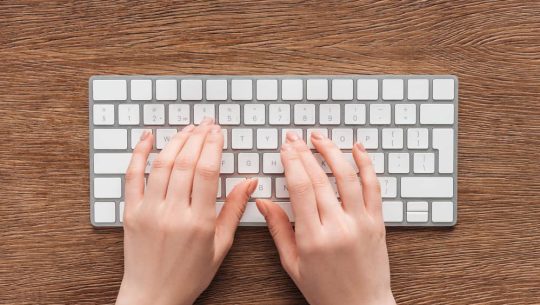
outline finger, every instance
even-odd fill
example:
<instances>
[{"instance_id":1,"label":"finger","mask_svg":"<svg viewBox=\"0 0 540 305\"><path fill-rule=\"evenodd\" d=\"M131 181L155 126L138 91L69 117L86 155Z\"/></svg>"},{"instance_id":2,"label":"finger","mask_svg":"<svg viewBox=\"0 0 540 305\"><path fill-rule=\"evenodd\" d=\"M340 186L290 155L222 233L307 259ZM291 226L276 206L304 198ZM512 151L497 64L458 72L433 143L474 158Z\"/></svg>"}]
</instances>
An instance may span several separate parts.
<instances>
[{"instance_id":1,"label":"finger","mask_svg":"<svg viewBox=\"0 0 540 305\"><path fill-rule=\"evenodd\" d=\"M310 179L303 165L299 155L290 143L283 143L281 149L281 159L285 172L285 176L295 220L295 226L298 232L307 232L319 229L321 223L317 207L316 198Z\"/></svg>"},{"instance_id":2,"label":"finger","mask_svg":"<svg viewBox=\"0 0 540 305\"><path fill-rule=\"evenodd\" d=\"M362 144L356 143L353 148L353 156L359 170L363 193L364 202L367 212L374 216L380 218L382 221L382 203L380 185L373 167L371 159Z\"/></svg>"},{"instance_id":3,"label":"finger","mask_svg":"<svg viewBox=\"0 0 540 305\"><path fill-rule=\"evenodd\" d=\"M190 136L183 148L176 157L170 177L167 193L167 198L176 204L184 204L189 205L191 199L193 179L195 167L198 161L208 132L212 126L213 119L209 118L206 118L192 131Z\"/></svg>"},{"instance_id":4,"label":"finger","mask_svg":"<svg viewBox=\"0 0 540 305\"><path fill-rule=\"evenodd\" d=\"M214 125L210 130L206 138L205 143L198 162L195 169L195 174L193 182L192 197L192 207L204 217L215 221L215 217L216 213L215 206L220 170L223 141L223 137L220 126Z\"/></svg>"},{"instance_id":5,"label":"finger","mask_svg":"<svg viewBox=\"0 0 540 305\"><path fill-rule=\"evenodd\" d=\"M153 137L150 131L144 131L132 154L130 162L125 175L125 194L126 210L131 209L131 206L142 202L144 195L144 188L145 186L144 177L147 159L152 148L153 144Z\"/></svg>"},{"instance_id":6,"label":"finger","mask_svg":"<svg viewBox=\"0 0 540 305\"><path fill-rule=\"evenodd\" d=\"M320 133L314 132L312 134L312 142L317 151L320 153L327 163L336 179L338 189L344 210L349 213L355 215L360 215L364 210L364 204L362 201L363 197L360 182L355 171L349 162L346 160L344 155L334 142Z\"/></svg>"},{"instance_id":7,"label":"finger","mask_svg":"<svg viewBox=\"0 0 540 305\"><path fill-rule=\"evenodd\" d=\"M165 198L167 191L167 187L175 159L177 155L187 141L194 127L193 125L188 125L184 129L173 136L165 147L158 155L152 164L152 169L148 178L147 189L147 193L150 195L149 198L151 202L160 202Z\"/></svg>"},{"instance_id":8,"label":"finger","mask_svg":"<svg viewBox=\"0 0 540 305\"><path fill-rule=\"evenodd\" d=\"M256 204L258 209L265 218L271 235L276 245L277 250L278 250L281 262L285 270L290 274L297 274L297 261L298 257L296 249L295 233L287 215L283 209L278 205L269 200L257 199Z\"/></svg>"},{"instance_id":9,"label":"finger","mask_svg":"<svg viewBox=\"0 0 540 305\"><path fill-rule=\"evenodd\" d=\"M317 206L322 223L324 224L325 220L329 220L338 217L342 211L333 189L328 179L328 178L304 141L299 138L294 132L289 132L287 135L287 141L291 144L298 154L306 172L310 179L316 198Z\"/></svg>"},{"instance_id":10,"label":"finger","mask_svg":"<svg viewBox=\"0 0 540 305\"><path fill-rule=\"evenodd\" d=\"M255 177L242 182L234 187L227 197L219 215L218 215L216 223L216 245L217 253L226 253L232 244L236 229L245 210L247 202L258 184L258 181Z\"/></svg>"}]
</instances>

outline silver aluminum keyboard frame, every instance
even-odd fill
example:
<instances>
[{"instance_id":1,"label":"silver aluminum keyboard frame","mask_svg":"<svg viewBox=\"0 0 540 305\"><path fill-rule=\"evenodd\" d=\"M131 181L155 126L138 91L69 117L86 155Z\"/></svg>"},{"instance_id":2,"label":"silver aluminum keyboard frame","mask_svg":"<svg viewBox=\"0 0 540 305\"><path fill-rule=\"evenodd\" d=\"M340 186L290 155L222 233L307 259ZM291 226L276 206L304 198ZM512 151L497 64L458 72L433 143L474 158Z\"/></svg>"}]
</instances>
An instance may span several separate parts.
<instances>
[{"instance_id":1,"label":"silver aluminum keyboard frame","mask_svg":"<svg viewBox=\"0 0 540 305\"><path fill-rule=\"evenodd\" d=\"M331 102L340 104L353 103L362 103L366 105L366 124L360 125L325 125L321 126L317 121L315 125L268 125L268 118L269 114L266 110L266 125L244 125L242 121L240 125L225 125L221 127L228 130L232 128L250 128L254 130L258 128L299 128L303 129L314 128L327 128L330 135L332 128L347 128L369 127L378 129L395 127L400 128L410 128L421 127L429 129L430 136L433 128L449 128L449 125L420 125L420 107L416 107L417 124L411 125L394 125L394 109L391 110L392 123L388 125L369 125L369 105L379 103L396 104L405 102L414 104L431 103L454 103L454 123L452 127L454 131L454 167L453 174L439 174L437 161L435 164L435 174L387 174L388 159L385 155L385 174L377 174L378 177L429 176L438 176L453 177L454 181L453 196L451 200L438 198L402 199L399 181L397 182L397 198L383 198L383 201L403 201L403 222L386 222L385 226L428 227L447 227L454 226L457 222L457 203L458 193L457 189L458 133L458 90L459 86L458 77L451 75L259 75L165 75L161 76L139 75L108 75L106 76L92 76L89 80L89 132L90 194L90 217L93 227L121 227L123 223L119 222L119 202L124 201L124 179L122 175L122 197L118 199L94 199L93 183L95 175L93 171L93 157L94 153L93 142L93 110L92 81L102 79L120 79L124 80L145 79L152 79L152 101L135 101L140 104L151 103L165 104L165 112L166 124L157 126L152 125L146 128L175 128L180 129L184 125L168 125L168 104L181 102L190 104L203 103L212 103L218 105L224 103L233 103L242 105L249 103L308 103L317 105ZM203 102L193 101L180 101L180 79L203 79ZM432 201L453 201L454 212L454 221L450 223L431 223L431 205ZM407 223L406 218L407 211L405 202L416 200L428 201L428 223ZM155 100L156 92L155 81L159 79L178 79L178 98L174 101L159 101ZM94 201L115 201L115 210L116 219L115 223L106 224L94 222L93 211ZM433 101L432 96L433 87L432 80L441 78L454 79L454 101ZM257 79L278 79L278 99L274 101L256 101L256 83ZM328 87L328 99L324 101L317 101L307 100L306 79L325 78L329 80ZM228 97L226 101L205 101L206 81L210 79L227 79ZM281 83L282 79L303 79L303 99L299 101L282 101L281 96ZM331 79L353 79L353 101L335 101L331 100L332 84ZM429 95L428 100L416 101L407 100L407 79L429 79ZM382 79L393 79L404 79L404 98L400 101L393 100L389 101L382 100ZM378 100L368 101L357 101L356 79L378 79ZM252 101L231 101L231 79L251 79L253 96ZM272 177L280 177L284 174L261 174L221 174L222 194L225 195L225 179L232 177L267 176ZM388 152L433 152L438 160L438 151L432 148L432 136L429 137L428 149L410 151L406 148L407 136L404 131L404 149L385 150ZM143 112L141 108L139 125L126 126L118 124L118 111L115 111L115 125L101 126L97 128L141 128L145 126L143 120ZM118 104L131 102L130 96L131 82L127 81L127 101L100 101L96 103L114 104L116 110ZM266 223L241 223L242 226L264 226ZM231 137L229 132L229 146L222 152L234 152L230 145ZM255 148L250 150L237 150L236 153L245 152L260 152ZM379 144L379 149L369 149L368 152L385 152ZM99 177L119 177L113 174L99 174ZM128 147L127 151L131 151L131 139L128 132ZM112 152L120 152L117 150L98 150L103 153ZM379 143L382 143L382 132L378 132ZM413 170L413 158L410 158L410 169ZM281 133L278 131L278 143L281 143ZM275 183L272 183L272 194L275 194ZM341 114L343 119L345 107L341 107ZM190 107L190 115L193 119L193 107ZM260 153L260 166L262 170L262 153ZM282 199L270 198L275 201L289 201ZM263 152L276 152L280 150L264 150ZM314 117L319 117L318 106ZM219 114L216 106L216 121ZM291 108L291 122L294 115ZM356 142L356 132L352 133ZM159 152L155 148L152 152ZM224 201L224 199L219 199L215 201Z\"/></svg>"}]
</instances>

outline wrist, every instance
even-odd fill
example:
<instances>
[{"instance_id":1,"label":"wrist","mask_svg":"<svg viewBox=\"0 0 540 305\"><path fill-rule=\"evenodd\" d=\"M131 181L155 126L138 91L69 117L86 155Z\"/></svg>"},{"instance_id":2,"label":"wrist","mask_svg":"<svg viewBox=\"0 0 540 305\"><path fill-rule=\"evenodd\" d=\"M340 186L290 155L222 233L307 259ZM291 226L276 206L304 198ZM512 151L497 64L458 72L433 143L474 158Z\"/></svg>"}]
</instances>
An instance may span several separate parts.
<instances>
[{"instance_id":1,"label":"wrist","mask_svg":"<svg viewBox=\"0 0 540 305\"><path fill-rule=\"evenodd\" d=\"M191 305L195 302L184 297L176 298L172 299L159 292L153 293L146 288L136 289L131 289L127 287L122 282L115 305L146 305L150 304L157 305Z\"/></svg>"}]
</instances>

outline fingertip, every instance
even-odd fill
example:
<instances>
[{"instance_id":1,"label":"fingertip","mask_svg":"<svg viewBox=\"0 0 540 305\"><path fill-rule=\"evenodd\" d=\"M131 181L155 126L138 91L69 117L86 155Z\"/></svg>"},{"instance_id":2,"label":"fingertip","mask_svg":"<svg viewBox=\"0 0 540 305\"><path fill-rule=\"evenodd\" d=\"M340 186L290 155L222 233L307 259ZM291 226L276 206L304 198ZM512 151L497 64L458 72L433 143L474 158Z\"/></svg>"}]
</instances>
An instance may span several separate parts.
<instances>
[{"instance_id":1,"label":"fingertip","mask_svg":"<svg viewBox=\"0 0 540 305\"><path fill-rule=\"evenodd\" d=\"M265 200L261 199L256 199L256 205L258 209L265 218L267 218L268 214L268 208L266 204Z\"/></svg>"},{"instance_id":2,"label":"fingertip","mask_svg":"<svg viewBox=\"0 0 540 305\"><path fill-rule=\"evenodd\" d=\"M253 192L254 192L256 187L258 184L258 178L250 178L248 184L249 184L248 188L248 192L250 196Z\"/></svg>"},{"instance_id":3,"label":"fingertip","mask_svg":"<svg viewBox=\"0 0 540 305\"><path fill-rule=\"evenodd\" d=\"M361 152L366 152L366 150L364 146L360 142L356 142L358 143L355 143L354 147Z\"/></svg>"}]
</instances>

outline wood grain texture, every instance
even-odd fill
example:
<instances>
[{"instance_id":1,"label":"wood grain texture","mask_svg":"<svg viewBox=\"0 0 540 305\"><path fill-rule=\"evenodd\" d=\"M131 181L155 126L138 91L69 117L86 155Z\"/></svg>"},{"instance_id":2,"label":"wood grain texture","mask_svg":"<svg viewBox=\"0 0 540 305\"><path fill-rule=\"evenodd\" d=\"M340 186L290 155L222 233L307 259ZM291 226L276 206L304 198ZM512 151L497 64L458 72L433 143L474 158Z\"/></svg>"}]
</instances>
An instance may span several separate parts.
<instances>
[{"instance_id":1,"label":"wood grain texture","mask_svg":"<svg viewBox=\"0 0 540 305\"><path fill-rule=\"evenodd\" d=\"M391 264L393 290L399 304L540 304L540 71L540 1L380 1L372 3L356 1L247 1L170 2L108 1L1 1L0 11L0 304L113 304L122 275L122 230L95 230L89 225L87 80L91 75L102 74L455 74L460 78L459 132L459 223L454 229L389 229L387 238ZM305 304L304 299L280 267L276 251L265 228L240 228L233 248L211 286L199 299L198 304Z\"/></svg>"}]
</instances>

